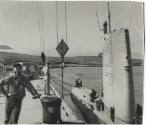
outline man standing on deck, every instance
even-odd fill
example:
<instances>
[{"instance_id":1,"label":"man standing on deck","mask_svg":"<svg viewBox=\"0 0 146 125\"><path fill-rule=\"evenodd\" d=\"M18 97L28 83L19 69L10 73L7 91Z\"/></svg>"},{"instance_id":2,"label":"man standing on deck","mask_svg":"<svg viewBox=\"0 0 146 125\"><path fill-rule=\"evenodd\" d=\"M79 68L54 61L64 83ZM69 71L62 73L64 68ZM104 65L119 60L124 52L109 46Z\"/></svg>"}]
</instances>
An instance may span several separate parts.
<instances>
[{"instance_id":1,"label":"man standing on deck","mask_svg":"<svg viewBox=\"0 0 146 125\"><path fill-rule=\"evenodd\" d=\"M26 87L33 96L33 99L39 98L40 97L40 93L39 95L36 90L30 82L29 78L23 75L25 74L22 74L22 68L21 64L15 64L14 66L13 64L13 69L14 73L6 78L0 82L0 88L2 92L6 97L6 111L5 120L5 124L17 124L18 122L20 112L21 108L22 101L26 94L25 93L25 89Z\"/></svg>"}]
</instances>

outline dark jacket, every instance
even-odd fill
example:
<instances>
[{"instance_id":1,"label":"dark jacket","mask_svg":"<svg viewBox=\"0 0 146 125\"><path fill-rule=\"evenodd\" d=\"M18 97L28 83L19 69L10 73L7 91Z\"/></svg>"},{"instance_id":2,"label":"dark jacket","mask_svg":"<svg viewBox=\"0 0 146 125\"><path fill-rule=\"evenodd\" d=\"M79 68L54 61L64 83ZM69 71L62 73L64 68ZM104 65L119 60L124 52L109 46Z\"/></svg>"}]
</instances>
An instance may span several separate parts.
<instances>
[{"instance_id":1,"label":"dark jacket","mask_svg":"<svg viewBox=\"0 0 146 125\"><path fill-rule=\"evenodd\" d=\"M31 83L28 77L23 75L24 74L20 74L20 75L16 77L13 73L12 75L10 75L1 81L0 86L0 88L3 94L8 97L14 95L12 96L16 96L19 99L23 99L25 96L26 95L25 88L27 88L32 95L35 96L39 94L37 92Z\"/></svg>"}]
</instances>

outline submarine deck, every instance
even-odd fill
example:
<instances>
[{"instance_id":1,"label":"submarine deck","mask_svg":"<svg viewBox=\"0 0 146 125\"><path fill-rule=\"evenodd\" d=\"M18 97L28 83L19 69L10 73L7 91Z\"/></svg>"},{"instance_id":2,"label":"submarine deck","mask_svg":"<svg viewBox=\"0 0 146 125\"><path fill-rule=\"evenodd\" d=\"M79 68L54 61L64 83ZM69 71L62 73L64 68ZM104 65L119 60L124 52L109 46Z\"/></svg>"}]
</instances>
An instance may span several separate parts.
<instances>
[{"instance_id":1,"label":"submarine deck","mask_svg":"<svg viewBox=\"0 0 146 125\"><path fill-rule=\"evenodd\" d=\"M104 110L105 111L98 111L96 108L96 104L95 102L91 102L90 100L90 96L91 90L84 87L78 88L75 87L73 88L71 93L73 98L77 101L78 101L78 105L80 105L80 107L85 107L84 109L86 108L90 113L88 114L89 113L82 111L83 116L84 115L86 115L86 114L90 115L91 112L93 115L94 113L94 116L96 116L97 121L101 121L103 125L105 123L112 124L116 123L121 124L125 124L125 121L120 120L122 119L115 118L115 122L112 121L109 115L106 114L108 113Z\"/></svg>"}]
</instances>

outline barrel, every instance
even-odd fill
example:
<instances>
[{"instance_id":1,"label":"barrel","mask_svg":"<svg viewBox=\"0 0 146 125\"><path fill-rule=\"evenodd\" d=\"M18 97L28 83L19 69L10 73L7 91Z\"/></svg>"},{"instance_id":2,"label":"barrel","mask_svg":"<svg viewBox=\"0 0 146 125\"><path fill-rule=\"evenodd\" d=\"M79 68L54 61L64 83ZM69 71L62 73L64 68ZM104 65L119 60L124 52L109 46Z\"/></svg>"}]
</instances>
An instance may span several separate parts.
<instances>
[{"instance_id":1,"label":"barrel","mask_svg":"<svg viewBox=\"0 0 146 125\"><path fill-rule=\"evenodd\" d=\"M51 96L42 97L41 100L42 105L43 109L43 123L50 124L55 124L61 122L61 98L58 98L58 97L54 95L49 95Z\"/></svg>"}]
</instances>

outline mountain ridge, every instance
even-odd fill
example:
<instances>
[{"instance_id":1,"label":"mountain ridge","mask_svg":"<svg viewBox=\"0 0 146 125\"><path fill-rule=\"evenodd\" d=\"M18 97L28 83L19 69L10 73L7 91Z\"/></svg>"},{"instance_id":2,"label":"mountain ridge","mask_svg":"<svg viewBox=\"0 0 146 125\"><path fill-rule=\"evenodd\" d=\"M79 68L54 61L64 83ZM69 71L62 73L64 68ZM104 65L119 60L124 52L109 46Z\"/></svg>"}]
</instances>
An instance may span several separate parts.
<instances>
[{"instance_id":1,"label":"mountain ridge","mask_svg":"<svg viewBox=\"0 0 146 125\"><path fill-rule=\"evenodd\" d=\"M20 62L21 60L21 62L25 61L32 62L40 64L41 62L41 58L40 56L25 54L16 53L4 52L0 51L0 57L2 61L0 61L6 65L10 65L16 62ZM74 56L70 57L65 57L65 63L73 64L88 65L95 65L102 66L102 56ZM60 57L55 57L49 56L51 57L46 57L48 61L48 62L52 63L50 62L60 62ZM132 64L135 65L143 65L143 59L132 59Z\"/></svg>"},{"instance_id":2,"label":"mountain ridge","mask_svg":"<svg viewBox=\"0 0 146 125\"><path fill-rule=\"evenodd\" d=\"M6 45L0 45L0 50L14 50L12 48Z\"/></svg>"}]
</instances>

